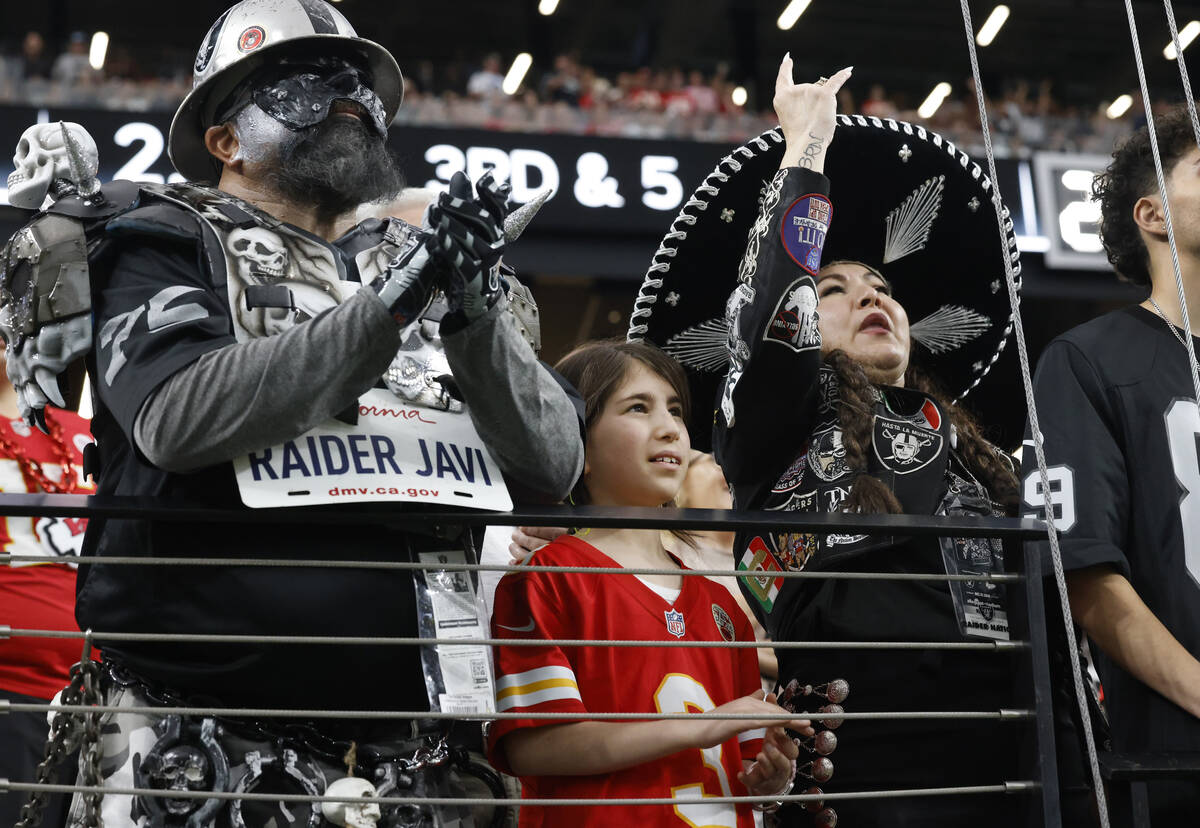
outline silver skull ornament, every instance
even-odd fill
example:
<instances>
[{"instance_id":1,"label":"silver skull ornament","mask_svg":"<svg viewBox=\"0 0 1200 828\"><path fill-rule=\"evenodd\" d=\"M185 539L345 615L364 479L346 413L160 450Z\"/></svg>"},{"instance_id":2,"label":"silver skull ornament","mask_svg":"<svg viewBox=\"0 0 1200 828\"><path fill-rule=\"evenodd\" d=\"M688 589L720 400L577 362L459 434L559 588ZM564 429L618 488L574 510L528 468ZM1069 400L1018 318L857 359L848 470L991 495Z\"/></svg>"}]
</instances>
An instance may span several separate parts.
<instances>
[{"instance_id":1,"label":"silver skull ornament","mask_svg":"<svg viewBox=\"0 0 1200 828\"><path fill-rule=\"evenodd\" d=\"M179 791L200 791L209 789L210 761L202 750L188 745L178 745L164 752L159 767L151 771L152 778L166 790ZM190 798L164 798L165 809L171 814L188 814L197 807L198 801Z\"/></svg>"},{"instance_id":2,"label":"silver skull ornament","mask_svg":"<svg viewBox=\"0 0 1200 828\"><path fill-rule=\"evenodd\" d=\"M330 823L347 828L374 828L382 816L381 809L377 803L331 802L321 802L321 810L324 817ZM355 777L345 777L331 782L324 795L332 797L357 797L372 798L377 797L377 790L373 784L366 779Z\"/></svg>"},{"instance_id":3,"label":"silver skull ornament","mask_svg":"<svg viewBox=\"0 0 1200 828\"><path fill-rule=\"evenodd\" d=\"M96 143L81 125L69 122L52 122L29 127L21 136L13 158L14 170L7 179L9 201L13 206L25 209L39 209L57 179L69 180L78 190L86 190L98 173L98 151ZM64 133L68 133L78 152L78 167L73 167L68 151L67 138Z\"/></svg>"},{"instance_id":4,"label":"silver skull ornament","mask_svg":"<svg viewBox=\"0 0 1200 828\"><path fill-rule=\"evenodd\" d=\"M451 372L438 331L437 323L431 320L423 320L420 324L414 325L403 341L400 349L384 375L385 385L400 399L411 404L444 411L459 412L463 409L463 404L453 396L443 383L442 378L451 376Z\"/></svg>"}]
</instances>

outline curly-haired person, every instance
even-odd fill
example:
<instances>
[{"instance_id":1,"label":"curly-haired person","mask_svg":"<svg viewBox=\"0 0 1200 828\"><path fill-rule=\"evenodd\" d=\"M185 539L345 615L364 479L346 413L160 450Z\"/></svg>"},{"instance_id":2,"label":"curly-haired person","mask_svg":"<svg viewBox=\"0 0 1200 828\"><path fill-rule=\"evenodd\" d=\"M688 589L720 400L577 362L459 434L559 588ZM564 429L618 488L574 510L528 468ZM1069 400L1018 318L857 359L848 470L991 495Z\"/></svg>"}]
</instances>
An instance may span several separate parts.
<instances>
[{"instance_id":1,"label":"curly-haired person","mask_svg":"<svg viewBox=\"0 0 1200 828\"><path fill-rule=\"evenodd\" d=\"M1100 233L1109 259L1120 277L1149 290L1142 303L1112 312L1073 329L1051 343L1041 357L1035 381L1035 394L1049 471L1054 515L1061 537L1072 616L1091 640L1105 694L1112 749L1121 752L1200 751L1200 536L1200 421L1191 376L1172 256L1148 132L1145 127L1116 148L1111 165L1095 179L1094 194L1101 207ZM1154 119L1192 331L1200 327L1200 154L1186 110L1180 109ZM1153 825L1188 825L1200 800L1200 781L1154 783L1148 787ZM1032 515L1042 516L1042 486L1031 452L1026 452L1024 497Z\"/></svg>"}]
</instances>

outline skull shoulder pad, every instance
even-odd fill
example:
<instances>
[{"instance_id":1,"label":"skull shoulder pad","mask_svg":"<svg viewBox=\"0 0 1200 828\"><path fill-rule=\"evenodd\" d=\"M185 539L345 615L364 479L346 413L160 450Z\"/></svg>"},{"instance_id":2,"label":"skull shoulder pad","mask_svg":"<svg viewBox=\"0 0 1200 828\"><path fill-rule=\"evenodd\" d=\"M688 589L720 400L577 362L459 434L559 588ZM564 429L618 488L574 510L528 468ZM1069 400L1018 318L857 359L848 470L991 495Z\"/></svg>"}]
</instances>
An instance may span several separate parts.
<instances>
[{"instance_id":1,"label":"skull shoulder pad","mask_svg":"<svg viewBox=\"0 0 1200 828\"><path fill-rule=\"evenodd\" d=\"M0 333L10 345L15 346L46 324L91 311L87 240L83 222L75 218L42 212L10 238L4 249L0 272Z\"/></svg>"}]
</instances>

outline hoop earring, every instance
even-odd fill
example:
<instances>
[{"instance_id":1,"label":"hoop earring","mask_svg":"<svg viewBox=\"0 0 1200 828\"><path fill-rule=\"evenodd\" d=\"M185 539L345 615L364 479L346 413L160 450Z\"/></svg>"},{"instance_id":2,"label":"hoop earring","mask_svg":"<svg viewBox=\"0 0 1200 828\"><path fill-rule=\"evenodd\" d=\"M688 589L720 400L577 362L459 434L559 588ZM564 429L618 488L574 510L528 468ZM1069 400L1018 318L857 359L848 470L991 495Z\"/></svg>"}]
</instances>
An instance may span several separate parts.
<instances>
[{"instance_id":1,"label":"hoop earring","mask_svg":"<svg viewBox=\"0 0 1200 828\"><path fill-rule=\"evenodd\" d=\"M591 532L591 528L585 528L581 530L576 527L570 527L569 534L576 537L585 537ZM576 505L573 499L573 492L567 495L567 504L574 506Z\"/></svg>"}]
</instances>

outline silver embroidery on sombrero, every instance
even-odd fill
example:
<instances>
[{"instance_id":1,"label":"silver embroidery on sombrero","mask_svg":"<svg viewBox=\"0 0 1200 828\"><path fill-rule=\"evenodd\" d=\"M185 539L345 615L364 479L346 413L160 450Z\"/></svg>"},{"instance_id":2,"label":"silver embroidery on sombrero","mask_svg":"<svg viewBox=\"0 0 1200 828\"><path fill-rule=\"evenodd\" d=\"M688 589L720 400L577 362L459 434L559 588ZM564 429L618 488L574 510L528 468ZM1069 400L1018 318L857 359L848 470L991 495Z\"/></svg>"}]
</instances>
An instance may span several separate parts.
<instances>
[{"instance_id":1,"label":"silver embroidery on sombrero","mask_svg":"<svg viewBox=\"0 0 1200 828\"><path fill-rule=\"evenodd\" d=\"M720 406L728 427L734 427L736 419L733 396L749 356L749 348L738 334L740 314L743 307L754 299L754 290L751 283L757 267L757 257L761 243L770 230L770 218L781 197L781 191L790 170L784 169L778 171L769 183L764 187L756 220L749 233L747 247L739 268L738 283L731 295L726 312L727 338L730 367L725 380Z\"/></svg>"},{"instance_id":2,"label":"silver embroidery on sombrero","mask_svg":"<svg viewBox=\"0 0 1200 828\"><path fill-rule=\"evenodd\" d=\"M936 354L944 353L960 347L985 333L992 325L992 320L984 314L958 305L944 305L912 325L910 329L911 338Z\"/></svg>"},{"instance_id":3,"label":"silver embroidery on sombrero","mask_svg":"<svg viewBox=\"0 0 1200 828\"><path fill-rule=\"evenodd\" d=\"M777 127L765 132L733 150L721 159L713 170L681 208L655 254L638 293L630 319L627 337L628 341L643 341L648 330L647 318L651 316L658 291L664 284L664 277L671 268L671 260L677 252L677 245L687 239L688 228L695 226L701 212L707 209L709 202L719 194L719 187L728 181L730 176L741 171L742 163L735 155L745 159L751 159L783 142L781 130Z\"/></svg>"},{"instance_id":4,"label":"silver embroidery on sombrero","mask_svg":"<svg viewBox=\"0 0 1200 828\"><path fill-rule=\"evenodd\" d=\"M729 364L728 335L725 318L707 320L699 324L688 328L672 337L662 349L686 367L701 371L712 372L724 371Z\"/></svg>"},{"instance_id":5,"label":"silver embroidery on sombrero","mask_svg":"<svg viewBox=\"0 0 1200 828\"><path fill-rule=\"evenodd\" d=\"M941 204L945 175L940 175L926 181L915 189L900 206L892 210L887 216L883 262L887 264L924 248L933 222L936 218Z\"/></svg>"},{"instance_id":6,"label":"silver embroidery on sombrero","mask_svg":"<svg viewBox=\"0 0 1200 828\"><path fill-rule=\"evenodd\" d=\"M659 292L671 277L676 279L678 268L672 269L675 254L695 227L704 210L717 198L719 189L742 169L743 163L784 143L780 128L774 127L733 150L722 158L680 210L654 256L639 290L630 317L627 338L631 341L647 340ZM979 187L981 200L990 200L996 197L992 182L982 168L951 142L919 125L871 116L838 114L838 128L884 130L911 138L910 148L916 148L918 142L936 148L954 160ZM955 404L968 395L988 373L1003 353L1013 327L1012 310L1004 317L997 317L994 324L1003 329L996 349L990 356L975 362L971 367L974 376L954 399ZM1021 266L1014 225L1007 207L1002 209L1004 245L1013 267L1018 292L1021 286ZM998 279L992 286L992 292L997 293L1004 283Z\"/></svg>"}]
</instances>

